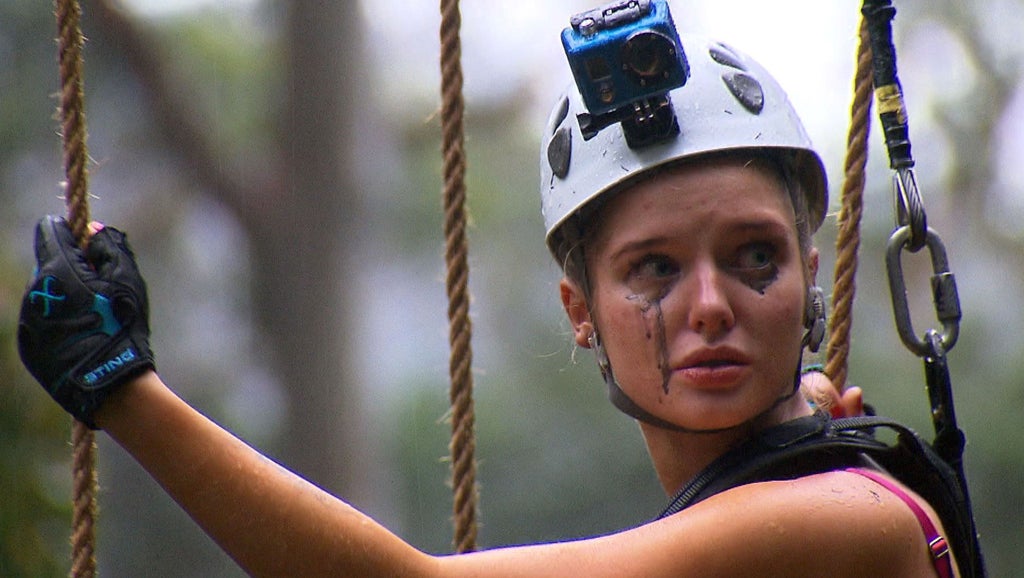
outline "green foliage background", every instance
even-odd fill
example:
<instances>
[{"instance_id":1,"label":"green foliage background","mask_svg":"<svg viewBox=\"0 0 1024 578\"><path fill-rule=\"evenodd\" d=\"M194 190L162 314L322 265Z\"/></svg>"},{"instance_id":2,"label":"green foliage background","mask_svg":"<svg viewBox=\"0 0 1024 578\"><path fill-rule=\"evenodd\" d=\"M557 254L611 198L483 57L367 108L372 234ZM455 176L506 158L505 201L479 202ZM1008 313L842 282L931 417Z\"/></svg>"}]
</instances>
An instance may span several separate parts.
<instances>
[{"instance_id":1,"label":"green foliage background","mask_svg":"<svg viewBox=\"0 0 1024 578\"><path fill-rule=\"evenodd\" d=\"M555 268L542 245L535 194L537 113L533 93L469 103L470 231L483 543L484 547L592 535L636 524L657 513L663 499L634 424L610 408L589 352L574 352L557 300ZM407 77L400 96L389 85L369 121L380 144L368 148L373 178L362 194L373 236L358 250L360 266L351 276L369 316L357 330L372 347L362 370L380 453L373 465L359 464L379 484L379 501L359 505L411 542L434 553L450 550L445 364L438 153L435 86L420 87ZM190 180L190 167L180 166L156 139L143 92L99 23L87 21L87 87L97 188L96 213L131 230L154 296L157 358L189 400L259 447L273 450L278 440L273 380L259 373L259 356L246 349L245 303L227 302L224 284L241 284L251 260L235 219ZM30 270L30 229L40 214L58 212L59 147L53 115L56 87L52 17L48 7L31 0L4 0L0 10L0 228L0 576L54 576L65 573L70 513L69 422L22 369L13 342L21 291ZM1024 502L1024 442L1015 415L1024 404L1020 359L1024 336L1012 329L1023 323L1024 264L1013 255L1024 233L1007 230L1017 245L997 246L978 232L991 224L973 221L965 225L948 175L930 160L949 153L940 107L983 111L988 104L941 90L910 104L933 226L944 233L966 313L960 341L950 358L961 424L968 432L967 468L992 576L1010 576L1024 568L1018 505ZM193 97L227 164L265 147L281 97L279 17L271 2L246 15L214 10L146 21L178 77L196 87ZM222 576L242 575L144 474L101 436L100 567L103 574ZM901 347L892 327L881 254L891 226L884 152L873 148L850 375L879 410L930 433L920 362ZM231 354L230 368L188 345L207 338L196 335L187 315L240 320L215 340ZM905 2L907 37L941 28L943 2ZM818 235L827 290L835 234L831 220ZM915 294L926 293L928 264L913 259L908 268ZM905 84L923 60L921 49L901 52ZM253 381L264 404L251 409ZM836 116L834 132L845 131L845 118ZM1020 0L1005 3L1007 10L1022 10ZM380 82L389 64L377 62ZM1002 121L1019 127L1019 115ZM1024 194L1009 180L1012 196ZM1019 70L1016 91L1024 94Z\"/></svg>"},{"instance_id":2,"label":"green foliage background","mask_svg":"<svg viewBox=\"0 0 1024 578\"><path fill-rule=\"evenodd\" d=\"M0 505L0 576L59 576L65 573L59 552L54 552L53 545L67 539L66 521L70 516L69 488L70 470L67 466L67 439L70 432L69 419L59 411L24 371L17 356L15 340L22 285L12 275L3 277L4 282L0 290L0 418ZM0 255L0 266L8 265L1 270L12 271L10 256Z\"/></svg>"}]
</instances>

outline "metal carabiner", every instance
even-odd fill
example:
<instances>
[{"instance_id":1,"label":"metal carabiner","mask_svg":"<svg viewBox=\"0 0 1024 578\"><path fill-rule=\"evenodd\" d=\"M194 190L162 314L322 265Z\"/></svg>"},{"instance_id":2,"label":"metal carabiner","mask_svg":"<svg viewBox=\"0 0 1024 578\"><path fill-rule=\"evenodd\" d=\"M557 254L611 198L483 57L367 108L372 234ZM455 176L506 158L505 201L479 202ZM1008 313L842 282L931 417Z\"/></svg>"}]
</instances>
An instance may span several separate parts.
<instances>
[{"instance_id":1,"label":"metal carabiner","mask_svg":"<svg viewBox=\"0 0 1024 578\"><path fill-rule=\"evenodd\" d=\"M958 337L961 312L955 277L949 270L946 252L939 235L931 229L927 229L925 244L929 249L933 273L931 280L933 298L937 319L943 324L943 333L936 333L943 351L948 353L954 346ZM933 347L924 339L918 338L913 327L909 310L906 287L902 269L901 254L904 249L915 252L910 245L912 234L911 225L905 225L894 231L887 245L886 262L895 320L898 333L905 346L916 355L923 358L933 353Z\"/></svg>"}]
</instances>

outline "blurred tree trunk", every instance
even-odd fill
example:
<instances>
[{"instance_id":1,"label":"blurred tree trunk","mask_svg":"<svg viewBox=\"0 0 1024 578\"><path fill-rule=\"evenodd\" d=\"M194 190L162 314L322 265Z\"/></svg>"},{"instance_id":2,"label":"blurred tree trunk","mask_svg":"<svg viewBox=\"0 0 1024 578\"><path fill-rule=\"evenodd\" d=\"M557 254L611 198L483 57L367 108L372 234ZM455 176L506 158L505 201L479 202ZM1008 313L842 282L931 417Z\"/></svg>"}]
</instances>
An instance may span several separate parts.
<instances>
[{"instance_id":1,"label":"blurred tree trunk","mask_svg":"<svg viewBox=\"0 0 1024 578\"><path fill-rule=\"evenodd\" d=\"M285 177L273 200L255 208L248 223L254 251L254 307L272 347L273 363L287 392L289 408L284 455L290 466L314 481L350 496L358 488L361 441L352 362L346 361L354 335L346 308L351 301L345 279L346 247L356 247L357 182L354 176L356 89L360 83L360 46L358 8L351 2L323 2L319 0L293 0L288 3L286 51L287 99L278 122Z\"/></svg>"},{"instance_id":2,"label":"blurred tree trunk","mask_svg":"<svg viewBox=\"0 0 1024 578\"><path fill-rule=\"evenodd\" d=\"M360 15L356 1L291 0L279 6L283 13L284 65L276 140L269 151L254 151L237 171L215 145L188 88L188 78L171 80L165 56L155 45L153 33L109 0L97 3L98 22L108 30L143 85L154 122L184 165L192 168L196 184L229 206L246 229L251 245L253 307L260 331L257 354L267 362L285 389L287 417L278 458L290 468L323 487L359 503L369 486L359 468L368 439L360 435L364 430L348 345L354 340L347 308L351 302L345 277L348 248L355 246L359 204L354 165L354 122L362 73ZM278 87L255 86L251 90L271 90ZM215 118L216 110L204 116Z\"/></svg>"}]
</instances>

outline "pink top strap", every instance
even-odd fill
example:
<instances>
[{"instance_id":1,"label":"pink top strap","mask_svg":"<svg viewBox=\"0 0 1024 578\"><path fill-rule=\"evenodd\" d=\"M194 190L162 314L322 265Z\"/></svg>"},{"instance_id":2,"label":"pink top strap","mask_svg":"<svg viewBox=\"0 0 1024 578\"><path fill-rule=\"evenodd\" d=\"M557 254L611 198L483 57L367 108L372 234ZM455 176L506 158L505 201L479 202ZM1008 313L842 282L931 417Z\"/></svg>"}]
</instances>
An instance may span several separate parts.
<instances>
[{"instance_id":1,"label":"pink top strap","mask_svg":"<svg viewBox=\"0 0 1024 578\"><path fill-rule=\"evenodd\" d=\"M862 468L848 468L844 471L858 474L868 478L887 489L899 498L911 509L918 521L924 533L929 546L934 565L940 578L954 578L953 570L948 542L938 531L927 514L916 501L891 480L878 472Z\"/></svg>"}]
</instances>

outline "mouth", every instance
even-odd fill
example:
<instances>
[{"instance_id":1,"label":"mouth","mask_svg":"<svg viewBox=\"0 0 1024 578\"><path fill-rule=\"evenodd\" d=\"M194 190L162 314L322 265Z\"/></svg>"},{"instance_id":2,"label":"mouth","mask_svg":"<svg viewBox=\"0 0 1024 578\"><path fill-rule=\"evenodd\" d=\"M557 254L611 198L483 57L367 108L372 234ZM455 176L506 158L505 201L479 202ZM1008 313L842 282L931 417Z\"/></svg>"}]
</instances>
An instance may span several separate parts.
<instances>
[{"instance_id":1,"label":"mouth","mask_svg":"<svg viewBox=\"0 0 1024 578\"><path fill-rule=\"evenodd\" d=\"M724 348L706 349L702 349L686 356L676 367L682 370L700 368L716 368L734 366L741 366L748 365L749 361L746 356L733 349Z\"/></svg>"},{"instance_id":2,"label":"mouth","mask_svg":"<svg viewBox=\"0 0 1024 578\"><path fill-rule=\"evenodd\" d=\"M750 362L745 356L738 352L730 349L718 349L714 350L702 350L686 357L680 364L676 365L676 372L692 385L700 387L712 387L719 388L735 384L749 369Z\"/></svg>"},{"instance_id":3,"label":"mouth","mask_svg":"<svg viewBox=\"0 0 1024 578\"><path fill-rule=\"evenodd\" d=\"M737 365L736 361L726 360L708 360L710 361L701 362L697 363L684 367L684 369L693 368L713 368L724 367L728 366Z\"/></svg>"}]
</instances>

